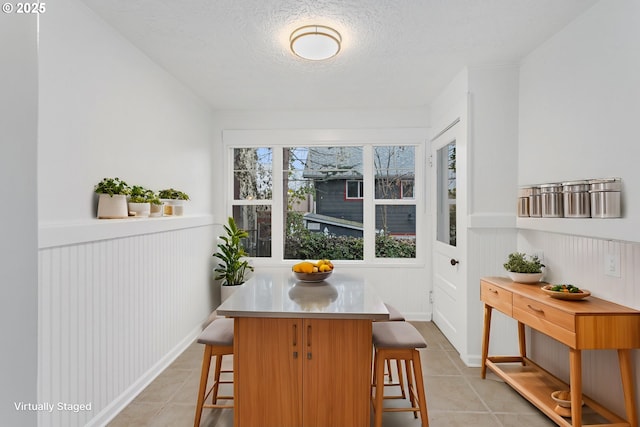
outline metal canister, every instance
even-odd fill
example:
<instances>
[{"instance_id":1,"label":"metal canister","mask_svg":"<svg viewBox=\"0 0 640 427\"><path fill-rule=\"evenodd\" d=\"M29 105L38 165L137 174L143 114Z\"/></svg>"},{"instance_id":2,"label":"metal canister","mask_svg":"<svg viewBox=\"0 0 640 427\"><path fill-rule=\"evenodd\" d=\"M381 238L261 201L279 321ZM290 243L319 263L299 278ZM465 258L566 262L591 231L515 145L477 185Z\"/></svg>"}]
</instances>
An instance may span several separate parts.
<instances>
[{"instance_id":1,"label":"metal canister","mask_svg":"<svg viewBox=\"0 0 640 427\"><path fill-rule=\"evenodd\" d=\"M588 181L590 186L590 194L591 216L594 218L617 218L621 217L621 190L622 186L620 178L606 178L602 179L593 179Z\"/></svg>"},{"instance_id":2,"label":"metal canister","mask_svg":"<svg viewBox=\"0 0 640 427\"><path fill-rule=\"evenodd\" d=\"M542 199L542 217L551 217L549 218L563 217L563 212L562 185L559 183L551 183L549 184L544 184L540 186Z\"/></svg>"},{"instance_id":3,"label":"metal canister","mask_svg":"<svg viewBox=\"0 0 640 427\"><path fill-rule=\"evenodd\" d=\"M518 194L518 198L517 213L518 217L530 217L530 205L531 187L520 187Z\"/></svg>"},{"instance_id":4,"label":"metal canister","mask_svg":"<svg viewBox=\"0 0 640 427\"><path fill-rule=\"evenodd\" d=\"M562 182L563 194L563 203L564 217L571 218L587 218L591 217L590 208L591 203L589 194L590 186L589 181L583 180L578 181Z\"/></svg>"},{"instance_id":5,"label":"metal canister","mask_svg":"<svg viewBox=\"0 0 640 427\"><path fill-rule=\"evenodd\" d=\"M530 188L529 202L529 217L542 217L541 196L541 190L539 186L535 186Z\"/></svg>"}]
</instances>

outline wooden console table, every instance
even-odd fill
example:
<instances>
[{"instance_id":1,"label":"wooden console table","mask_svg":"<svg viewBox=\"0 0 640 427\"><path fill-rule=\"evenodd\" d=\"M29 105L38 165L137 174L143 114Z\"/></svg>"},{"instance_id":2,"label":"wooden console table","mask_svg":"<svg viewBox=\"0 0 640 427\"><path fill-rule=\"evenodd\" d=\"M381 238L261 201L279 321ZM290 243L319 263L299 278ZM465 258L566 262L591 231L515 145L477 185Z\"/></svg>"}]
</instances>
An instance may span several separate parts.
<instances>
[{"instance_id":1,"label":"wooden console table","mask_svg":"<svg viewBox=\"0 0 640 427\"><path fill-rule=\"evenodd\" d=\"M588 425L638 427L638 418L631 355L631 349L640 347L640 312L623 306L593 297L580 301L568 301L551 298L540 289L542 283L535 285L516 283L507 278L490 277L481 279L481 299L484 303L484 320L481 376L485 379L487 367L559 425L567 427ZM588 349L617 349L626 413L625 420L588 397L582 394L582 380L581 351ZM566 384L530 360L526 354L525 325L569 346L570 370L570 385ZM520 356L489 356L489 342L492 308L494 308L518 321L518 328ZM552 391L571 389L571 417L564 418L554 410L556 405L551 396ZM583 417L587 423L589 418L598 419L592 424L583 424Z\"/></svg>"}]
</instances>

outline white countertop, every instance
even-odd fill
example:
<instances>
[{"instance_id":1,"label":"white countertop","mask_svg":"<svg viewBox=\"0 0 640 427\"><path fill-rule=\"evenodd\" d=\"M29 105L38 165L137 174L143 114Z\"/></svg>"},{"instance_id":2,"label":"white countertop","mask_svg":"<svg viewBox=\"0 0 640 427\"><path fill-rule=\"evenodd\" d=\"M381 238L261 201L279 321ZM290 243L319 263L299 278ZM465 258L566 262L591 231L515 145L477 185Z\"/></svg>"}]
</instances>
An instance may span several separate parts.
<instances>
[{"instance_id":1,"label":"white countertop","mask_svg":"<svg viewBox=\"0 0 640 427\"><path fill-rule=\"evenodd\" d=\"M358 276L335 272L324 282L314 283L298 282L290 270L285 269L272 272L257 273L218 307L216 314L231 317L307 318L388 320L389 314L383 302L366 280Z\"/></svg>"}]
</instances>

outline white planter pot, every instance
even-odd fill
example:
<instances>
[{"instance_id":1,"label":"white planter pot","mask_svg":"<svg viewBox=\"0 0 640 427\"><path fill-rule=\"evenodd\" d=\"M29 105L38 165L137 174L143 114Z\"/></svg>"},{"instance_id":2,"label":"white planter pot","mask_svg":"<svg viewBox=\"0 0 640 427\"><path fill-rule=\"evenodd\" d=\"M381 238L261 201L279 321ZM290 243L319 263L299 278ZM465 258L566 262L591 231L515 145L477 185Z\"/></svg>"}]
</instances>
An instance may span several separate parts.
<instances>
[{"instance_id":1,"label":"white planter pot","mask_svg":"<svg viewBox=\"0 0 640 427\"><path fill-rule=\"evenodd\" d=\"M123 195L115 195L111 196L107 194L100 194L98 201L97 217L101 219L115 219L128 218L127 196Z\"/></svg>"},{"instance_id":2,"label":"white planter pot","mask_svg":"<svg viewBox=\"0 0 640 427\"><path fill-rule=\"evenodd\" d=\"M163 204L158 205L154 204L151 204L150 209L150 217L159 217L163 216Z\"/></svg>"},{"instance_id":3,"label":"white planter pot","mask_svg":"<svg viewBox=\"0 0 640 427\"><path fill-rule=\"evenodd\" d=\"M161 199L164 204L164 208L163 212L165 216L180 216L184 214L185 204L186 200L166 199Z\"/></svg>"},{"instance_id":4,"label":"white planter pot","mask_svg":"<svg viewBox=\"0 0 640 427\"><path fill-rule=\"evenodd\" d=\"M521 283L534 284L540 282L543 276L543 273L522 273L508 272L508 276L510 277L512 281Z\"/></svg>"},{"instance_id":5,"label":"white planter pot","mask_svg":"<svg viewBox=\"0 0 640 427\"><path fill-rule=\"evenodd\" d=\"M133 202L129 202L128 205L129 213L136 217L149 217L150 213L150 203L148 202L141 203Z\"/></svg>"},{"instance_id":6,"label":"white planter pot","mask_svg":"<svg viewBox=\"0 0 640 427\"><path fill-rule=\"evenodd\" d=\"M221 285L221 303L225 301L227 299L235 292L245 286L245 284L240 285L230 286L225 286Z\"/></svg>"}]
</instances>

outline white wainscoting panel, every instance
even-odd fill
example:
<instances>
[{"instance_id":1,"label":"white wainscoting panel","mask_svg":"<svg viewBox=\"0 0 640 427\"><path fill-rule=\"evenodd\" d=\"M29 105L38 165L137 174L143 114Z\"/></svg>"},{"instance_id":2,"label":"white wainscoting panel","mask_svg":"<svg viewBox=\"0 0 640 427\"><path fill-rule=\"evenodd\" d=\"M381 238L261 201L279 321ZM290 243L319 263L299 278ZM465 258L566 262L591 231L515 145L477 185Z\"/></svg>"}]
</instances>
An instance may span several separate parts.
<instances>
[{"instance_id":1,"label":"white wainscoting panel","mask_svg":"<svg viewBox=\"0 0 640 427\"><path fill-rule=\"evenodd\" d=\"M640 243L635 243L529 230L520 230L518 245L520 250L528 253L543 252L546 267L545 281L556 283L570 283L589 290L594 296L636 309L640 309ZM616 352L612 350L583 351L583 390L585 394L624 416L624 403ZM534 359L551 372L568 382L569 378L568 348L540 334L532 333L531 353ZM620 257L620 277L615 277L605 274L605 258L609 253ZM640 407L640 396L638 392L640 369L640 352L636 350L633 354L636 386L637 406ZM594 227L598 225L600 220L593 220ZM569 223L573 219L564 219Z\"/></svg>"},{"instance_id":2,"label":"white wainscoting panel","mask_svg":"<svg viewBox=\"0 0 640 427\"><path fill-rule=\"evenodd\" d=\"M52 412L38 412L39 426L65 426L103 425L118 412L193 341L212 308L212 257L215 241L212 224L195 227L63 246L42 248L39 252L38 398L40 403L46 402L55 406ZM91 411L59 410L58 403L91 405Z\"/></svg>"}]
</instances>

